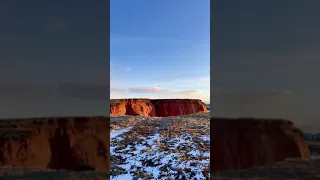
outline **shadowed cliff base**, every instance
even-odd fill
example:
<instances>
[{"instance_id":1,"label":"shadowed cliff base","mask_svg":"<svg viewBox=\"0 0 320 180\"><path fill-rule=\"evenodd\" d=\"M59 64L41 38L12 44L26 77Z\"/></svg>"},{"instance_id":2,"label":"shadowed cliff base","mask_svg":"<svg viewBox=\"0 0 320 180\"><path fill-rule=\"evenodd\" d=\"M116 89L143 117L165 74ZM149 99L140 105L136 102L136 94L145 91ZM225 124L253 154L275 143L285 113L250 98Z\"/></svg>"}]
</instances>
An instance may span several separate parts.
<instances>
[{"instance_id":1,"label":"shadowed cliff base","mask_svg":"<svg viewBox=\"0 0 320 180\"><path fill-rule=\"evenodd\" d=\"M2 178L6 180L59 180L106 180L110 178L110 175L107 173L99 171L80 171L82 172L76 171L57 170L47 169L34 169L14 168L15 169L9 168L11 169L5 168L0 168L0 179Z\"/></svg>"},{"instance_id":2,"label":"shadowed cliff base","mask_svg":"<svg viewBox=\"0 0 320 180\"><path fill-rule=\"evenodd\" d=\"M207 112L206 106L201 100L197 99L111 99L110 102L111 103L110 108L110 114L115 115L137 115L162 117L175 116L185 115L192 114L200 112Z\"/></svg>"},{"instance_id":3,"label":"shadowed cliff base","mask_svg":"<svg viewBox=\"0 0 320 180\"><path fill-rule=\"evenodd\" d=\"M272 180L283 180L287 179L298 180L313 180L320 179L320 159L312 159L307 161L299 159L287 159L287 160L280 162L275 163L271 165L246 169L235 171L212 172L210 177L215 180Z\"/></svg>"},{"instance_id":4,"label":"shadowed cliff base","mask_svg":"<svg viewBox=\"0 0 320 180\"><path fill-rule=\"evenodd\" d=\"M37 118L11 119L0 120L0 163L1 169L20 168L28 169L30 168L47 170L50 169L54 170L83 171L100 171L105 173L109 173L109 164L110 160L109 153L109 129L110 117L59 117Z\"/></svg>"},{"instance_id":5,"label":"shadowed cliff base","mask_svg":"<svg viewBox=\"0 0 320 180\"><path fill-rule=\"evenodd\" d=\"M242 177L241 173L245 172L252 175L251 178L257 177L268 178L267 176L262 177L258 172L257 167L265 167L265 169L261 169L261 173L267 170L267 168L273 167L273 171L277 171L275 168L280 162L281 166L292 164L285 160L292 158L296 159L301 163L300 167L304 167L303 162L311 163L316 161L310 159L311 155L308 143L302 136L302 131L295 126L291 121L283 119L250 118L229 118L215 117L210 120L211 127L210 132L211 139L210 162L212 177L219 179L229 179L237 176ZM256 172L254 176L253 175L252 171ZM278 169L279 173L282 170ZM282 178L286 178L284 175Z\"/></svg>"}]
</instances>

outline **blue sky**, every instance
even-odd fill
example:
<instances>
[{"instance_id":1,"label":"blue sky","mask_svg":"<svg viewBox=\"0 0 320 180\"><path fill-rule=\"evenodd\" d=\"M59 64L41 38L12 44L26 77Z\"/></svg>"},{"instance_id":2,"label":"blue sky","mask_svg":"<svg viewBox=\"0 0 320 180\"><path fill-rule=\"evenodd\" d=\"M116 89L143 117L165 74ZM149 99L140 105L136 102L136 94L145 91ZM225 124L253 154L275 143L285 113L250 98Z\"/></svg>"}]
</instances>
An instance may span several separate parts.
<instances>
[{"instance_id":1,"label":"blue sky","mask_svg":"<svg viewBox=\"0 0 320 180\"><path fill-rule=\"evenodd\" d=\"M158 1L142 0L133 1L113 0L111 3L110 35L111 71L110 87L111 85L111 98L184 98L198 98L208 102L210 98L210 18L210 4L209 0L194 1L195 0L177 0L173 1L167 0Z\"/></svg>"}]
</instances>

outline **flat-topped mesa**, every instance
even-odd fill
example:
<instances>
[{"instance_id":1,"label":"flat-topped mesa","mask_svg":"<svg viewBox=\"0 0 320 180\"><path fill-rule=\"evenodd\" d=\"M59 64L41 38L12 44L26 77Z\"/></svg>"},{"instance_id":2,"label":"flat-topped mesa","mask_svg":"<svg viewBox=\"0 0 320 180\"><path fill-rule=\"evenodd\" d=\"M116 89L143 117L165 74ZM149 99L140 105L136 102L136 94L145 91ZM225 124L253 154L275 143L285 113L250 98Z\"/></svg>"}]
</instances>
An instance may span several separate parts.
<instances>
[{"instance_id":1,"label":"flat-topped mesa","mask_svg":"<svg viewBox=\"0 0 320 180\"><path fill-rule=\"evenodd\" d=\"M109 171L109 164L110 160L109 151L109 129L110 118L106 117L59 117L55 118L30 118L20 119L0 120L0 166L3 167L54 169L83 170L94 170Z\"/></svg>"},{"instance_id":2,"label":"flat-topped mesa","mask_svg":"<svg viewBox=\"0 0 320 180\"><path fill-rule=\"evenodd\" d=\"M210 134L212 138L210 140L211 152L210 159L212 159L210 165L214 171L219 171L243 169L258 166L264 166L272 164L279 161L283 161L288 158L300 158L306 160L310 159L310 153L308 145L302 136L302 133L291 121L280 119L237 118L211 118L211 125Z\"/></svg>"},{"instance_id":3,"label":"flat-topped mesa","mask_svg":"<svg viewBox=\"0 0 320 180\"><path fill-rule=\"evenodd\" d=\"M192 114L200 112L207 112L206 106L201 100L197 99L112 99L110 106L110 114L117 115L133 115L137 114L145 116L152 116L161 117L176 116L183 115Z\"/></svg>"}]
</instances>

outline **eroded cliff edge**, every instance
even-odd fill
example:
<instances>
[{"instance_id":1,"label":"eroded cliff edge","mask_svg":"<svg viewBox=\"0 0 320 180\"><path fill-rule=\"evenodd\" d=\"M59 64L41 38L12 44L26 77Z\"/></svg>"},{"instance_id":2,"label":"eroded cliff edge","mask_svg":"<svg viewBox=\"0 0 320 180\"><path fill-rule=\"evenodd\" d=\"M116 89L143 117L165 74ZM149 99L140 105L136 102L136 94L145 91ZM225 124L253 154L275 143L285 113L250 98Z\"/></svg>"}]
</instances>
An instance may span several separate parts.
<instances>
[{"instance_id":1,"label":"eroded cliff edge","mask_svg":"<svg viewBox=\"0 0 320 180\"><path fill-rule=\"evenodd\" d=\"M109 153L109 127L110 119L106 117L61 117L57 118L39 118L12 120L0 120L0 167L42 168L77 170L94 170L109 171L109 164L110 160Z\"/></svg>"},{"instance_id":2,"label":"eroded cliff edge","mask_svg":"<svg viewBox=\"0 0 320 180\"><path fill-rule=\"evenodd\" d=\"M112 99L110 107L110 114L117 115L133 115L137 114L147 116L165 117L192 114L200 112L207 112L206 106L201 100L195 99Z\"/></svg>"},{"instance_id":3,"label":"eroded cliff edge","mask_svg":"<svg viewBox=\"0 0 320 180\"><path fill-rule=\"evenodd\" d=\"M252 167L270 165L276 162L283 161L288 158L300 158L303 160L309 160L310 156L310 153L307 142L303 139L301 130L296 127L291 121L282 119L234 118L212 118L210 122L211 127L210 132L211 137L210 146L210 157L212 160L210 165L214 171L220 171L244 169Z\"/></svg>"}]
</instances>

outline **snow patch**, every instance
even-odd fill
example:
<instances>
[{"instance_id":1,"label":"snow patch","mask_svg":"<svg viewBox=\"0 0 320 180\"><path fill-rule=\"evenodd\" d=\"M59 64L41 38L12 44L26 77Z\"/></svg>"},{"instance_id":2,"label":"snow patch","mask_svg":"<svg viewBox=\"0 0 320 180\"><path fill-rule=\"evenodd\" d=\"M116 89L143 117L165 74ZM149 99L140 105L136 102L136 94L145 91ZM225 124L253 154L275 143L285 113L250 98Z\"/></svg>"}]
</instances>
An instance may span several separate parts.
<instances>
[{"instance_id":1,"label":"snow patch","mask_svg":"<svg viewBox=\"0 0 320 180\"><path fill-rule=\"evenodd\" d=\"M120 135L129 131L134 127L132 126L124 129L116 130L115 130L111 132L110 133L110 140Z\"/></svg>"}]
</instances>

